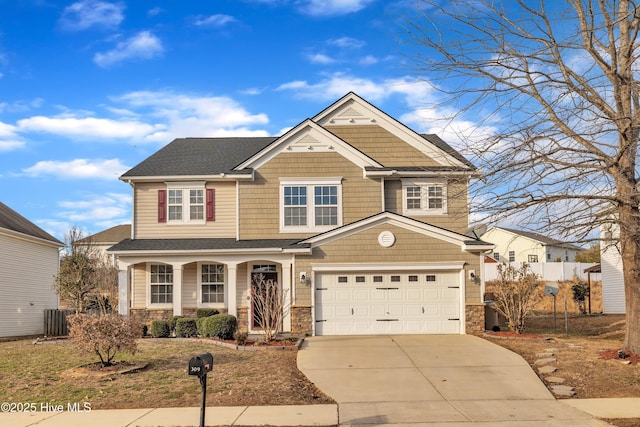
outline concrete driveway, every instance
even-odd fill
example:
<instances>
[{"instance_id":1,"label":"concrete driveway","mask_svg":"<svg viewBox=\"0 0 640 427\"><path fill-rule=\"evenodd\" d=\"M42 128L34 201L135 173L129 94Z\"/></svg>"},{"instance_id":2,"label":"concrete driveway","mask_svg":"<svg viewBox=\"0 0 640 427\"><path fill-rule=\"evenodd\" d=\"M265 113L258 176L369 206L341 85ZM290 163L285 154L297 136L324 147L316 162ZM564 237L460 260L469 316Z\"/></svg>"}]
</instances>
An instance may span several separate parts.
<instances>
[{"instance_id":1,"label":"concrete driveway","mask_svg":"<svg viewBox=\"0 0 640 427\"><path fill-rule=\"evenodd\" d=\"M608 426L583 412L557 402L530 367L519 355L475 336L463 335L406 335L402 336L379 336L311 337L306 339L298 356L298 368L324 392L338 402L340 425L421 423L451 427L464 426L474 423L479 425L558 426Z\"/></svg>"}]
</instances>

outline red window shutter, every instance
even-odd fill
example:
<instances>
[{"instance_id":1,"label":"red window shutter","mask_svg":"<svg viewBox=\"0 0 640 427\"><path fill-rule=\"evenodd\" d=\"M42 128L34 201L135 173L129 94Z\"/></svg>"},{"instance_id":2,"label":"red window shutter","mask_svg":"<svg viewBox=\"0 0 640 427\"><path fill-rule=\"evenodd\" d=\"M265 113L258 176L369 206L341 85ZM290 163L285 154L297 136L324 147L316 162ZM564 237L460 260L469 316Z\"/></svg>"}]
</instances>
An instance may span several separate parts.
<instances>
[{"instance_id":1,"label":"red window shutter","mask_svg":"<svg viewBox=\"0 0 640 427\"><path fill-rule=\"evenodd\" d=\"M166 214L167 210L166 201L166 190L158 190L158 222L162 223L166 222Z\"/></svg>"},{"instance_id":2,"label":"red window shutter","mask_svg":"<svg viewBox=\"0 0 640 427\"><path fill-rule=\"evenodd\" d=\"M215 189L206 189L206 221L215 221Z\"/></svg>"}]
</instances>

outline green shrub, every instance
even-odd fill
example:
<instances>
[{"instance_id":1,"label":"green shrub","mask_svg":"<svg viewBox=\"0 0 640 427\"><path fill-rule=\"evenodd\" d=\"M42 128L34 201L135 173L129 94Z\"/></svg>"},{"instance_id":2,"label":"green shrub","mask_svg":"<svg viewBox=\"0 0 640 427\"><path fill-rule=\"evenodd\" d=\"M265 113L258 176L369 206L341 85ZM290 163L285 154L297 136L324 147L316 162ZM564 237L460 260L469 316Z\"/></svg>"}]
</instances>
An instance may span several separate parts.
<instances>
[{"instance_id":1,"label":"green shrub","mask_svg":"<svg viewBox=\"0 0 640 427\"><path fill-rule=\"evenodd\" d=\"M175 331L176 333L176 337L187 338L192 337L196 337L198 333L196 323L196 318L178 318L176 322L176 327Z\"/></svg>"},{"instance_id":2,"label":"green shrub","mask_svg":"<svg viewBox=\"0 0 640 427\"><path fill-rule=\"evenodd\" d=\"M206 328L205 324L208 318L209 317L200 317L196 319L196 327L198 334L202 337L206 337Z\"/></svg>"},{"instance_id":3,"label":"green shrub","mask_svg":"<svg viewBox=\"0 0 640 427\"><path fill-rule=\"evenodd\" d=\"M237 318L228 314L217 314L219 315L209 316L210 321L205 322L205 327L210 336L226 340L230 340L233 339L237 328Z\"/></svg>"},{"instance_id":4,"label":"green shrub","mask_svg":"<svg viewBox=\"0 0 640 427\"><path fill-rule=\"evenodd\" d=\"M200 308L196 310L196 318L202 318L209 317L220 313L217 309L204 308Z\"/></svg>"},{"instance_id":5,"label":"green shrub","mask_svg":"<svg viewBox=\"0 0 640 427\"><path fill-rule=\"evenodd\" d=\"M176 315L178 316L172 316L169 321L170 327L170 331L173 333L175 333L176 329L177 320L185 317L181 315Z\"/></svg>"},{"instance_id":6,"label":"green shrub","mask_svg":"<svg viewBox=\"0 0 640 427\"><path fill-rule=\"evenodd\" d=\"M170 336L170 325L168 321L164 320L155 320L151 322L150 333L155 338L165 338Z\"/></svg>"}]
</instances>

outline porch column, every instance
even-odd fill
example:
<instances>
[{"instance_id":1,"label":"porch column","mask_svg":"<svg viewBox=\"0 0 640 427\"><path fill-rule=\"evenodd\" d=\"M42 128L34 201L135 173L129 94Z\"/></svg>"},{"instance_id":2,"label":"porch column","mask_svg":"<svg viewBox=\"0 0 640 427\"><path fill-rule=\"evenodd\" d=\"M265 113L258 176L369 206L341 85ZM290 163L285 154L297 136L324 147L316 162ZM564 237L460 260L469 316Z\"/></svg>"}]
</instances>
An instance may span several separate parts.
<instances>
[{"instance_id":1,"label":"porch column","mask_svg":"<svg viewBox=\"0 0 640 427\"><path fill-rule=\"evenodd\" d=\"M283 263L281 264L282 272L281 289L283 293L283 312L283 331L287 332L291 331L291 305L292 301L291 297L295 283L291 279L291 264Z\"/></svg>"},{"instance_id":2,"label":"porch column","mask_svg":"<svg viewBox=\"0 0 640 427\"><path fill-rule=\"evenodd\" d=\"M183 270L183 264L173 264L173 315L175 316L182 315L182 292Z\"/></svg>"},{"instance_id":3,"label":"porch column","mask_svg":"<svg viewBox=\"0 0 640 427\"><path fill-rule=\"evenodd\" d=\"M227 284L227 299L228 297L227 306L228 314L235 316L237 319L237 264L227 264L227 273L228 277Z\"/></svg>"},{"instance_id":4,"label":"porch column","mask_svg":"<svg viewBox=\"0 0 640 427\"><path fill-rule=\"evenodd\" d=\"M124 269L118 269L118 313L127 316L129 313L129 284L128 280L129 274L129 268L127 267Z\"/></svg>"}]
</instances>

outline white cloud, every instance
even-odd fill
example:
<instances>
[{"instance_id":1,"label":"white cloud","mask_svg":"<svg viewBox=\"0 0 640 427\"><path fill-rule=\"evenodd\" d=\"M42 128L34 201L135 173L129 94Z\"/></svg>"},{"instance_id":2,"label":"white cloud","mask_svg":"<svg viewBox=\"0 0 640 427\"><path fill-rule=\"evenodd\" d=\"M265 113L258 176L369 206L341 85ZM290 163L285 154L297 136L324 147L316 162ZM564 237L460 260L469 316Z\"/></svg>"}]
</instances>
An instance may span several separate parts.
<instances>
[{"instance_id":1,"label":"white cloud","mask_svg":"<svg viewBox=\"0 0 640 427\"><path fill-rule=\"evenodd\" d=\"M28 168L23 169L23 173L31 177L44 176L53 176L62 178L81 179L91 178L92 179L115 179L131 168L122 164L119 159L112 159L108 160L100 159L91 160L85 159L75 159L67 162L54 160L44 161L40 161Z\"/></svg>"},{"instance_id":2,"label":"white cloud","mask_svg":"<svg viewBox=\"0 0 640 427\"><path fill-rule=\"evenodd\" d=\"M197 26L208 27L221 27L238 21L232 16L224 14L215 14L208 16L198 16L194 18L193 24Z\"/></svg>"},{"instance_id":3,"label":"white cloud","mask_svg":"<svg viewBox=\"0 0 640 427\"><path fill-rule=\"evenodd\" d=\"M147 135L146 139L150 141L166 142L176 137L201 136L213 137L218 136L267 136L268 132L261 130L251 130L251 126L267 124L269 120L267 114L251 114L235 100L227 97L218 97L196 96L168 91L137 91L113 98L114 101L126 104L127 108L145 116L150 120L158 121L165 124L165 129Z\"/></svg>"},{"instance_id":4,"label":"white cloud","mask_svg":"<svg viewBox=\"0 0 640 427\"><path fill-rule=\"evenodd\" d=\"M305 14L316 16L328 16L341 15L360 11L375 0L302 0L298 2L300 11Z\"/></svg>"},{"instance_id":5,"label":"white cloud","mask_svg":"<svg viewBox=\"0 0 640 427\"><path fill-rule=\"evenodd\" d=\"M95 0L82 0L71 5L65 8L60 19L60 23L64 29L76 31L85 30L92 27L115 28L124 20L124 16L123 12L125 7L122 2L113 3Z\"/></svg>"},{"instance_id":6,"label":"white cloud","mask_svg":"<svg viewBox=\"0 0 640 427\"><path fill-rule=\"evenodd\" d=\"M58 217L63 218L69 223L87 222L104 227L108 227L119 224L130 222L130 213L131 198L130 194L111 193L97 195L93 194L89 194L80 200L68 200L59 202L58 205L65 210L57 214Z\"/></svg>"},{"instance_id":7,"label":"white cloud","mask_svg":"<svg viewBox=\"0 0 640 427\"><path fill-rule=\"evenodd\" d=\"M149 31L143 31L122 42L119 42L114 49L103 53L96 53L93 58L95 63L101 67L107 67L123 61L142 59L150 59L163 55L164 49L161 40Z\"/></svg>"},{"instance_id":8,"label":"white cloud","mask_svg":"<svg viewBox=\"0 0 640 427\"><path fill-rule=\"evenodd\" d=\"M15 126L0 122L0 152L9 151L23 147L25 145L25 141L17 134L17 129Z\"/></svg>"},{"instance_id":9,"label":"white cloud","mask_svg":"<svg viewBox=\"0 0 640 427\"><path fill-rule=\"evenodd\" d=\"M360 59L358 63L365 66L377 64L379 61L379 59L372 55L368 55Z\"/></svg>"},{"instance_id":10,"label":"white cloud","mask_svg":"<svg viewBox=\"0 0 640 427\"><path fill-rule=\"evenodd\" d=\"M62 116L63 117L55 117L35 116L17 121L18 127L21 132L42 132L71 137L87 139L93 139L97 138L104 139L119 139L142 138L147 135L164 129L163 125L150 125L139 121L123 120L115 120L102 118L86 117L82 118Z\"/></svg>"},{"instance_id":11,"label":"white cloud","mask_svg":"<svg viewBox=\"0 0 640 427\"><path fill-rule=\"evenodd\" d=\"M340 38L327 40L328 45L336 46L342 48L359 49L365 46L366 42L362 40L357 39L350 37L342 37Z\"/></svg>"},{"instance_id":12,"label":"white cloud","mask_svg":"<svg viewBox=\"0 0 640 427\"><path fill-rule=\"evenodd\" d=\"M307 58L311 63L318 64L326 65L335 63L337 61L327 55L319 53L315 53L317 54L309 54L308 53Z\"/></svg>"}]
</instances>

